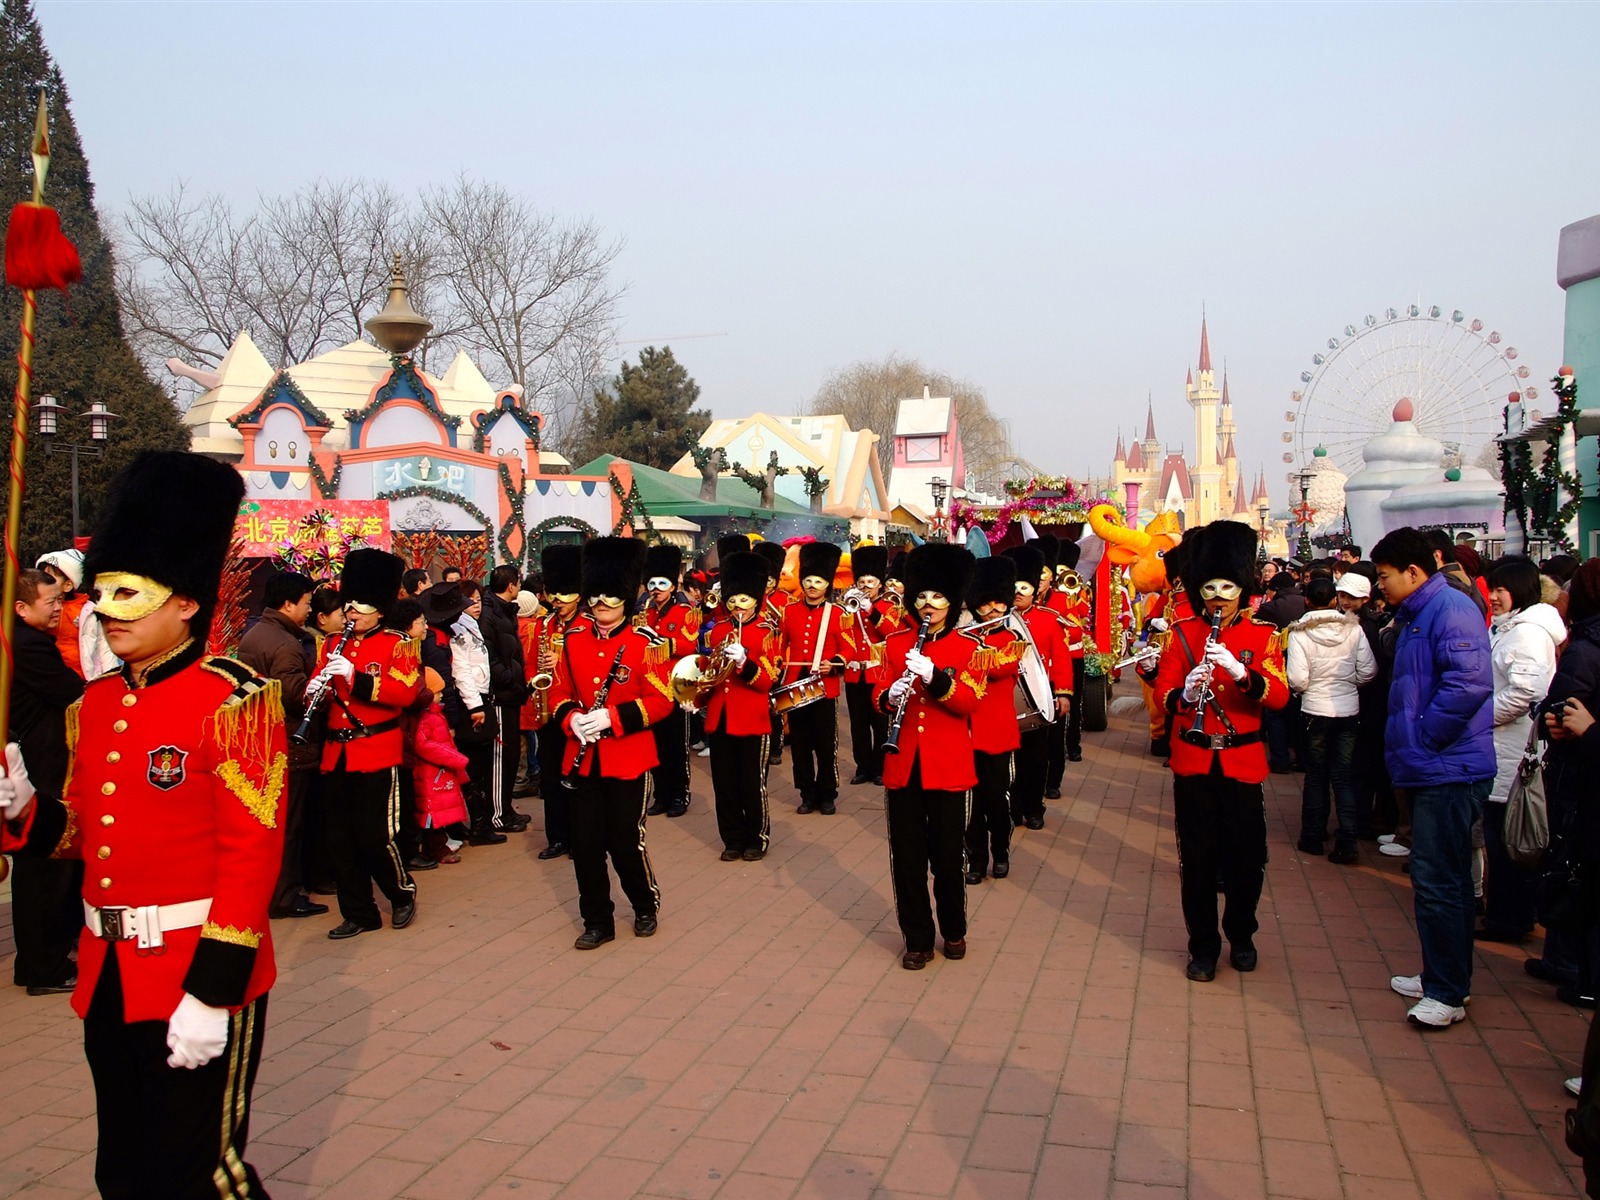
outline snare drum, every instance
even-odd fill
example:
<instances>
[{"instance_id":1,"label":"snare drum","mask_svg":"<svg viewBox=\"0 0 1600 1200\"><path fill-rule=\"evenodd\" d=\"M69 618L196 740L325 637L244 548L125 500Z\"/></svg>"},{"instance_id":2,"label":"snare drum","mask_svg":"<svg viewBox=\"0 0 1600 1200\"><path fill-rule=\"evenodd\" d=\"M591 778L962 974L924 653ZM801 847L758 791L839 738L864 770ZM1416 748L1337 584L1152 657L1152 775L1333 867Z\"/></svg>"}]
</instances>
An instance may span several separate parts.
<instances>
[{"instance_id":1,"label":"snare drum","mask_svg":"<svg viewBox=\"0 0 1600 1200\"><path fill-rule=\"evenodd\" d=\"M820 676L813 675L802 678L793 683L773 688L770 693L771 708L774 713L781 715L823 699L827 696L825 680Z\"/></svg>"}]
</instances>

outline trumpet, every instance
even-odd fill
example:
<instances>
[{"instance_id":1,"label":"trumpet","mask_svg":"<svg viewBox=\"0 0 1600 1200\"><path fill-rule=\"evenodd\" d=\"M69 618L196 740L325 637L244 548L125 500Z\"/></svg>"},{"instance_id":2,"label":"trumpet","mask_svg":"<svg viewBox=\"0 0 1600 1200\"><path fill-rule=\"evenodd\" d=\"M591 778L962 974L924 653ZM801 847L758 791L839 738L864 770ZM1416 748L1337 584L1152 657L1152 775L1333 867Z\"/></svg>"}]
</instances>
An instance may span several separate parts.
<instances>
[{"instance_id":1,"label":"trumpet","mask_svg":"<svg viewBox=\"0 0 1600 1200\"><path fill-rule=\"evenodd\" d=\"M874 602L863 589L851 587L839 598L838 605L842 610L854 616L859 616L872 608Z\"/></svg>"}]
</instances>

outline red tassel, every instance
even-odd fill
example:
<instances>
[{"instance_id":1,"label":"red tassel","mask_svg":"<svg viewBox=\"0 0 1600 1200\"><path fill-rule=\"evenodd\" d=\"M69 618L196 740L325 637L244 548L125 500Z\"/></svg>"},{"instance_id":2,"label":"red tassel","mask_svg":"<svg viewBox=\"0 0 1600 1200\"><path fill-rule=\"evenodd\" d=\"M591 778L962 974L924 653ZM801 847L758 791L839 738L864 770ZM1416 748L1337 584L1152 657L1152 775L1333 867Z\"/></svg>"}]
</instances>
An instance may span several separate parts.
<instances>
[{"instance_id":1,"label":"red tassel","mask_svg":"<svg viewBox=\"0 0 1600 1200\"><path fill-rule=\"evenodd\" d=\"M21 289L63 289L83 276L77 249L62 232L57 211L47 206L24 202L13 207L6 235L4 258L6 283Z\"/></svg>"}]
</instances>

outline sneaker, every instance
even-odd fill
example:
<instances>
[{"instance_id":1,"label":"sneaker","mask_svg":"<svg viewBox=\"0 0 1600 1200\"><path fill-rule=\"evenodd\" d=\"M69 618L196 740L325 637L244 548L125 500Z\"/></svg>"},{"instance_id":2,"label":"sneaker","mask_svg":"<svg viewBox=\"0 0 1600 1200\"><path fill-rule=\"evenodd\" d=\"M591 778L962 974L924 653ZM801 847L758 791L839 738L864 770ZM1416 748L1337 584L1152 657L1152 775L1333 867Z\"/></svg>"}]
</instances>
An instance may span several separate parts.
<instances>
[{"instance_id":1,"label":"sneaker","mask_svg":"<svg viewBox=\"0 0 1600 1200\"><path fill-rule=\"evenodd\" d=\"M1563 1086L1565 1091L1571 1096L1576 1097L1580 1095L1582 1083L1582 1076L1565 1079Z\"/></svg>"},{"instance_id":2,"label":"sneaker","mask_svg":"<svg viewBox=\"0 0 1600 1200\"><path fill-rule=\"evenodd\" d=\"M1431 1028L1443 1028L1466 1019L1466 1009L1461 1006L1453 1006L1425 996L1407 1012L1408 1021L1420 1027Z\"/></svg>"},{"instance_id":3,"label":"sneaker","mask_svg":"<svg viewBox=\"0 0 1600 1200\"><path fill-rule=\"evenodd\" d=\"M1404 858L1409 857L1411 852L1409 848L1396 842L1380 843L1379 849L1380 853L1386 856Z\"/></svg>"},{"instance_id":4,"label":"sneaker","mask_svg":"<svg viewBox=\"0 0 1600 1200\"><path fill-rule=\"evenodd\" d=\"M1375 840L1381 845L1387 845L1394 844L1397 839L1397 835L1391 833L1379 835Z\"/></svg>"},{"instance_id":5,"label":"sneaker","mask_svg":"<svg viewBox=\"0 0 1600 1200\"><path fill-rule=\"evenodd\" d=\"M1391 990L1404 997L1421 1000L1424 996L1420 975L1403 977L1397 976L1390 979Z\"/></svg>"},{"instance_id":6,"label":"sneaker","mask_svg":"<svg viewBox=\"0 0 1600 1200\"><path fill-rule=\"evenodd\" d=\"M705 758L709 757L709 746L700 749L695 752L696 756L701 758Z\"/></svg>"}]
</instances>

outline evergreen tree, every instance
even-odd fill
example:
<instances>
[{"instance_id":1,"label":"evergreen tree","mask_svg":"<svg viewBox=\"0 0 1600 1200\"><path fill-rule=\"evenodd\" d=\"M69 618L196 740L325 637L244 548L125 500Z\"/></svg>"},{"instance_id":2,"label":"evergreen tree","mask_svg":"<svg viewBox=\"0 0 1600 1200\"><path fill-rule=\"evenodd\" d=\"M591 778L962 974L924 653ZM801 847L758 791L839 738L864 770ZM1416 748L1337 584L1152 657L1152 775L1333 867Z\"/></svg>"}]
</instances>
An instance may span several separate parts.
<instances>
[{"instance_id":1,"label":"evergreen tree","mask_svg":"<svg viewBox=\"0 0 1600 1200\"><path fill-rule=\"evenodd\" d=\"M116 414L102 458L79 457L82 531L93 531L96 506L108 482L143 449L188 449L190 437L171 399L152 381L126 341L115 291L112 246L101 230L88 168L61 74L46 50L30 0L5 0L0 15L0 212L31 197L33 178L31 151L39 84L47 88L52 150L44 200L59 212L63 231L78 249L85 275L66 298L57 292L39 292L31 398L52 394L63 407L57 441L89 444L89 424L81 415L92 400L102 400ZM21 543L24 566L42 553L71 545L70 455L46 453L43 439L30 432ZM16 382L23 295L14 289L0 290L0 379L8 455Z\"/></svg>"},{"instance_id":2,"label":"evergreen tree","mask_svg":"<svg viewBox=\"0 0 1600 1200\"><path fill-rule=\"evenodd\" d=\"M709 410L692 408L701 391L668 347L642 349L637 366L623 361L619 374L603 388L596 389L585 408L574 439L578 446L572 460L581 464L601 454L610 454L639 463L667 470L698 443L711 419Z\"/></svg>"}]
</instances>

